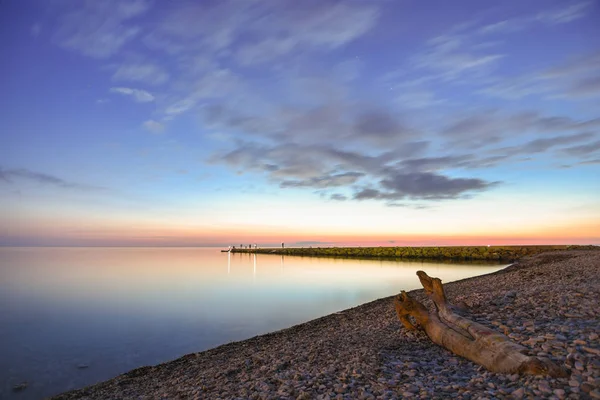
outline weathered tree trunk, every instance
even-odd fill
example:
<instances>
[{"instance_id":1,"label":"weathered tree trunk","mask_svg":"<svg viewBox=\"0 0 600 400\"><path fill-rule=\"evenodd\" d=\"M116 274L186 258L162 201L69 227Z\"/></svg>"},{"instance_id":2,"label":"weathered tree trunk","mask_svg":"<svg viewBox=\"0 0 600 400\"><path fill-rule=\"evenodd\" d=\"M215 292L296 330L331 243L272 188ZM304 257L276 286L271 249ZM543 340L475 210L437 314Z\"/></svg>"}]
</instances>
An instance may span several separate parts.
<instances>
[{"instance_id":1,"label":"weathered tree trunk","mask_svg":"<svg viewBox=\"0 0 600 400\"><path fill-rule=\"evenodd\" d=\"M423 328L433 342L451 351L456 354L483 366L490 371L501 373L516 373L538 375L549 375L553 377L563 377L567 375L566 370L556 365L548 359L528 356L526 348L509 340L509 338L482 325L454 313L451 305L447 302L443 287L440 279L429 277L424 271L418 271L417 274L428 296L436 306L436 313L430 313L424 305L410 297L403 291L395 299L395 305L397 316L406 329L413 330L417 328L408 316L412 316L418 325Z\"/></svg>"}]
</instances>

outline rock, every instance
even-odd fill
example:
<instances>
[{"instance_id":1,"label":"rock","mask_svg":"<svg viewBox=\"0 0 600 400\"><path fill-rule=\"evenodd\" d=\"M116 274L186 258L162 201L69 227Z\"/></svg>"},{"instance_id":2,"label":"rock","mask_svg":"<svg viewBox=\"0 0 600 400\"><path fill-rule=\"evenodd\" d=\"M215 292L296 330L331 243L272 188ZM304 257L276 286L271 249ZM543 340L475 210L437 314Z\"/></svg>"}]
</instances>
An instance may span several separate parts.
<instances>
[{"instance_id":1,"label":"rock","mask_svg":"<svg viewBox=\"0 0 600 400\"><path fill-rule=\"evenodd\" d=\"M418 393L420 389L416 386L411 384L405 386L405 390L412 393Z\"/></svg>"},{"instance_id":2,"label":"rock","mask_svg":"<svg viewBox=\"0 0 600 400\"><path fill-rule=\"evenodd\" d=\"M582 346L582 350L584 350L586 352L600 356L600 349L592 348L584 346Z\"/></svg>"},{"instance_id":3,"label":"rock","mask_svg":"<svg viewBox=\"0 0 600 400\"><path fill-rule=\"evenodd\" d=\"M580 385L580 388L583 392L588 393L594 389L593 386L586 382Z\"/></svg>"},{"instance_id":4,"label":"rock","mask_svg":"<svg viewBox=\"0 0 600 400\"><path fill-rule=\"evenodd\" d=\"M296 400L310 400L311 398L310 394L306 392L302 391L301 391L299 395L296 398Z\"/></svg>"},{"instance_id":5,"label":"rock","mask_svg":"<svg viewBox=\"0 0 600 400\"><path fill-rule=\"evenodd\" d=\"M599 399L600 399L600 390L596 389L591 391L590 390L589 394L592 398Z\"/></svg>"},{"instance_id":6,"label":"rock","mask_svg":"<svg viewBox=\"0 0 600 400\"><path fill-rule=\"evenodd\" d=\"M538 389L543 393L552 393L552 390L548 384L544 382L540 382L542 383L538 384Z\"/></svg>"},{"instance_id":7,"label":"rock","mask_svg":"<svg viewBox=\"0 0 600 400\"><path fill-rule=\"evenodd\" d=\"M520 388L512 392L512 396L517 399L519 399L523 398L525 391L524 393L524 388Z\"/></svg>"}]
</instances>

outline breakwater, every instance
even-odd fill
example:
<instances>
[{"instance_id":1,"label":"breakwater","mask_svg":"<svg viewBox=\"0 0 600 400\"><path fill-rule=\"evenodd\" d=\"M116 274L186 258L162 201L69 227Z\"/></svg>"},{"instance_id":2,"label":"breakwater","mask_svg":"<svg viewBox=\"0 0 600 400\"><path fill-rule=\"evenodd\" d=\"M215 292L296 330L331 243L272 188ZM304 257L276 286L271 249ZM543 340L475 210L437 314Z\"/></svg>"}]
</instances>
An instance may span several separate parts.
<instances>
[{"instance_id":1,"label":"breakwater","mask_svg":"<svg viewBox=\"0 0 600 400\"><path fill-rule=\"evenodd\" d=\"M468 260L513 261L522 257L550 251L565 250L598 250L600 247L589 245L525 245L523 246L469 246L417 247L302 247L280 248L259 248L253 249L235 248L230 252L239 253L274 254L296 256L326 257L362 258L403 259Z\"/></svg>"}]
</instances>

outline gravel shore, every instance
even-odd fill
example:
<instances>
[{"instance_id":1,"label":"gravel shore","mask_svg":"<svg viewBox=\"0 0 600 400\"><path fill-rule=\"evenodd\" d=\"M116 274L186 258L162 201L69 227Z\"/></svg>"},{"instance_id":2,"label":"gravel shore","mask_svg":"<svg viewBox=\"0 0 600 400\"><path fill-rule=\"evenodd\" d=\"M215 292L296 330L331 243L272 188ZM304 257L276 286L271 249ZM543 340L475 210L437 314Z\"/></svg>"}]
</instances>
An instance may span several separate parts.
<instances>
[{"instance_id":1,"label":"gravel shore","mask_svg":"<svg viewBox=\"0 0 600 400\"><path fill-rule=\"evenodd\" d=\"M54 399L105 399L130 398L153 399L375 399L418 398L430 399L525 398L600 398L600 251L561 251L529 257L499 272L445 285L449 301L467 306L467 317L502 332L531 350L531 354L548 357L568 369L571 377L558 379L490 373L472 362L463 359L432 343L424 333L407 333L396 318L391 297L382 299L273 333L229 344L152 367L143 367L96 385L59 395ZM420 301L427 303L422 289L409 293Z\"/></svg>"}]
</instances>

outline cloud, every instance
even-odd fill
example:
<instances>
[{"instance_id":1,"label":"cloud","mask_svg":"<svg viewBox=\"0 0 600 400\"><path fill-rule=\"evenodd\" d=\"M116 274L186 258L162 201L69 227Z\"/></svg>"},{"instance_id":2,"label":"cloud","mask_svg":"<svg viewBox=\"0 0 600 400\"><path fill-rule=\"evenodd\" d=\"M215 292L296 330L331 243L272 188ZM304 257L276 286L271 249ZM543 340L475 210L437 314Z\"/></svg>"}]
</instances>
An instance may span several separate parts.
<instances>
[{"instance_id":1,"label":"cloud","mask_svg":"<svg viewBox=\"0 0 600 400\"><path fill-rule=\"evenodd\" d=\"M540 75L544 78L554 78L577 75L591 71L598 71L600 68L600 51L596 51L590 53L582 54L558 66L545 69Z\"/></svg>"},{"instance_id":2,"label":"cloud","mask_svg":"<svg viewBox=\"0 0 600 400\"><path fill-rule=\"evenodd\" d=\"M374 25L379 15L379 11L374 4L343 2L307 2L308 8L304 2L300 5L293 3L288 3L286 7L279 9L277 13L265 14L262 19L261 24L271 27L267 30L262 29L262 33L268 35L265 39L255 42L249 42L241 46L237 52L237 57L240 63L244 65L265 63L298 50L330 50L343 46L368 32Z\"/></svg>"},{"instance_id":3,"label":"cloud","mask_svg":"<svg viewBox=\"0 0 600 400\"><path fill-rule=\"evenodd\" d=\"M543 152L553 147L561 145L571 144L576 142L580 142L589 138L593 137L593 133L578 133L580 134L556 136L549 138L543 138L534 140L527 143L520 148L520 152L528 154Z\"/></svg>"},{"instance_id":4,"label":"cloud","mask_svg":"<svg viewBox=\"0 0 600 400\"><path fill-rule=\"evenodd\" d=\"M433 106L442 104L447 103L447 100L445 99L438 98L433 91L429 90L420 90L404 91L403 89L402 93L398 94L395 98L396 103L403 107L408 108L429 108Z\"/></svg>"},{"instance_id":5,"label":"cloud","mask_svg":"<svg viewBox=\"0 0 600 400\"><path fill-rule=\"evenodd\" d=\"M147 102L151 102L155 99L153 95L148 92L144 90L128 88L124 87L114 87L110 89L110 92L130 96L134 98L136 102L144 103Z\"/></svg>"},{"instance_id":6,"label":"cloud","mask_svg":"<svg viewBox=\"0 0 600 400\"><path fill-rule=\"evenodd\" d=\"M410 173L398 172L381 181L381 186L389 191L383 195L391 195L393 200L407 197L415 199L449 199L456 198L468 192L485 190L499 183L500 182L488 182L480 179L468 178L452 178L439 174L427 172L416 172Z\"/></svg>"},{"instance_id":7,"label":"cloud","mask_svg":"<svg viewBox=\"0 0 600 400\"><path fill-rule=\"evenodd\" d=\"M449 34L447 35L442 35L430 40L426 50L416 55L413 59L413 63L416 68L428 70L438 74L432 79L439 80L449 81L464 77L465 74L471 74L471 78L488 74L505 55L504 54L484 52L480 49L478 50L470 43L468 38L464 36L455 34Z\"/></svg>"},{"instance_id":8,"label":"cloud","mask_svg":"<svg viewBox=\"0 0 600 400\"><path fill-rule=\"evenodd\" d=\"M372 156L344 150L323 144L306 146L290 143L274 146L240 143L236 149L226 154L215 154L212 162L223 162L242 169L248 172L255 171L267 174L271 181L278 182L281 188L312 188L323 189L336 187L354 190L353 200L372 199L386 201L408 199L441 200L462 197L491 188L498 183L470 178L451 178L433 171L456 167L467 160L474 164L478 160L473 156L465 156L413 159L403 160L402 154L391 151ZM355 187L360 182L371 182L370 187ZM334 200L342 200L341 194L330 198Z\"/></svg>"},{"instance_id":9,"label":"cloud","mask_svg":"<svg viewBox=\"0 0 600 400\"><path fill-rule=\"evenodd\" d=\"M336 201L345 201L349 198L347 196L342 194L336 193L332 194L331 193L330 199Z\"/></svg>"},{"instance_id":10,"label":"cloud","mask_svg":"<svg viewBox=\"0 0 600 400\"><path fill-rule=\"evenodd\" d=\"M564 149L562 151L567 154L573 156L587 156L591 154L595 153L600 150L600 140L583 145L575 146Z\"/></svg>"},{"instance_id":11,"label":"cloud","mask_svg":"<svg viewBox=\"0 0 600 400\"><path fill-rule=\"evenodd\" d=\"M544 11L534 15L516 17L488 24L479 28L477 32L484 35L513 33L521 31L532 26L537 23L543 23L553 25L567 23L571 22L586 16L586 10L592 6L592 1L586 1L569 5L565 7Z\"/></svg>"},{"instance_id":12,"label":"cloud","mask_svg":"<svg viewBox=\"0 0 600 400\"><path fill-rule=\"evenodd\" d=\"M409 136L412 132L406 127L401 125L398 120L389 113L381 110L377 110L368 112L360 114L354 123L355 134L364 139L378 143L388 143L395 138Z\"/></svg>"},{"instance_id":13,"label":"cloud","mask_svg":"<svg viewBox=\"0 0 600 400\"><path fill-rule=\"evenodd\" d=\"M111 78L116 81L126 81L141 82L153 85L159 85L165 83L169 78L169 74L159 66L151 63L134 63L130 64L124 64L118 67Z\"/></svg>"},{"instance_id":14,"label":"cloud","mask_svg":"<svg viewBox=\"0 0 600 400\"><path fill-rule=\"evenodd\" d=\"M144 128L154 133L161 133L163 132L165 128L164 124L154 120L147 120L142 124Z\"/></svg>"},{"instance_id":15,"label":"cloud","mask_svg":"<svg viewBox=\"0 0 600 400\"><path fill-rule=\"evenodd\" d=\"M566 95L573 97L593 97L600 96L600 75L582 79L574 84L566 90Z\"/></svg>"},{"instance_id":16,"label":"cloud","mask_svg":"<svg viewBox=\"0 0 600 400\"><path fill-rule=\"evenodd\" d=\"M231 54L240 65L258 65L305 52L336 49L350 43L366 33L374 26L379 14L377 4L362 2L336 2L308 0L302 2L290 1L249 1L222 0L217 2L189 2L183 5L176 5L167 10L164 17L155 30L146 36L145 41L153 47L175 54L182 53L191 49L196 52L209 52L218 57L229 57Z\"/></svg>"},{"instance_id":17,"label":"cloud","mask_svg":"<svg viewBox=\"0 0 600 400\"><path fill-rule=\"evenodd\" d=\"M515 18L513 19L509 19L489 24L479 28L478 33L485 35L493 34L510 33L517 32L522 30L526 28L529 22L528 18Z\"/></svg>"},{"instance_id":18,"label":"cloud","mask_svg":"<svg viewBox=\"0 0 600 400\"><path fill-rule=\"evenodd\" d=\"M397 163L402 169L410 171L433 171L446 168L453 165L459 165L474 157L471 155L463 155L459 156L452 156L430 157L411 159L404 159Z\"/></svg>"},{"instance_id":19,"label":"cloud","mask_svg":"<svg viewBox=\"0 0 600 400\"><path fill-rule=\"evenodd\" d=\"M10 184L14 180L23 180L32 182L64 189L87 190L103 190L104 188L67 181L53 175L42 173L23 168L17 169L10 169L8 170L0 168L0 180Z\"/></svg>"},{"instance_id":20,"label":"cloud","mask_svg":"<svg viewBox=\"0 0 600 400\"><path fill-rule=\"evenodd\" d=\"M540 96L544 99L567 99L595 95L597 91L597 72L600 68L600 52L581 54L563 63L553 67L535 71L518 76L498 78L493 82L476 91L476 93L509 100L519 99L530 96Z\"/></svg>"},{"instance_id":21,"label":"cloud","mask_svg":"<svg viewBox=\"0 0 600 400\"><path fill-rule=\"evenodd\" d=\"M469 141L475 138L494 144L494 138L501 138L515 134L555 132L568 131L593 128L600 126L600 119L577 121L568 117L554 116L546 116L536 112L523 112L512 114L501 113L494 110L488 110L456 119L441 130L442 136L453 139L460 144L468 145Z\"/></svg>"},{"instance_id":22,"label":"cloud","mask_svg":"<svg viewBox=\"0 0 600 400\"><path fill-rule=\"evenodd\" d=\"M540 21L551 24L559 24L571 22L585 16L588 9L593 6L593 1L586 1L573 4L563 8L542 12L537 15L537 19Z\"/></svg>"},{"instance_id":23,"label":"cloud","mask_svg":"<svg viewBox=\"0 0 600 400\"><path fill-rule=\"evenodd\" d=\"M110 57L117 53L122 47L136 37L142 29L137 26L129 25L129 21L149 10L149 2L145 0L108 0L104 1L93 1L77 2L71 11L66 12L62 17L59 24L60 27L53 38L59 45L65 48L77 51L84 55L95 58L102 59ZM70 1L65 4L72 4Z\"/></svg>"},{"instance_id":24,"label":"cloud","mask_svg":"<svg viewBox=\"0 0 600 400\"><path fill-rule=\"evenodd\" d=\"M595 159L581 162L580 161L579 165L599 165L600 163L600 157L599 159Z\"/></svg>"},{"instance_id":25,"label":"cloud","mask_svg":"<svg viewBox=\"0 0 600 400\"><path fill-rule=\"evenodd\" d=\"M165 108L164 112L167 116L172 117L185 113L196 108L201 101L220 99L240 100L240 92L244 91L242 80L239 76L228 69L218 69L206 73L200 78L191 83L186 95L180 97L173 101Z\"/></svg>"},{"instance_id":26,"label":"cloud","mask_svg":"<svg viewBox=\"0 0 600 400\"><path fill-rule=\"evenodd\" d=\"M345 173L327 175L323 176L315 177L303 180L285 180L280 183L280 188L288 188L292 187L299 188L305 187L322 188L343 186L347 186L352 184L365 175L364 173L354 172L343 172Z\"/></svg>"}]
</instances>

